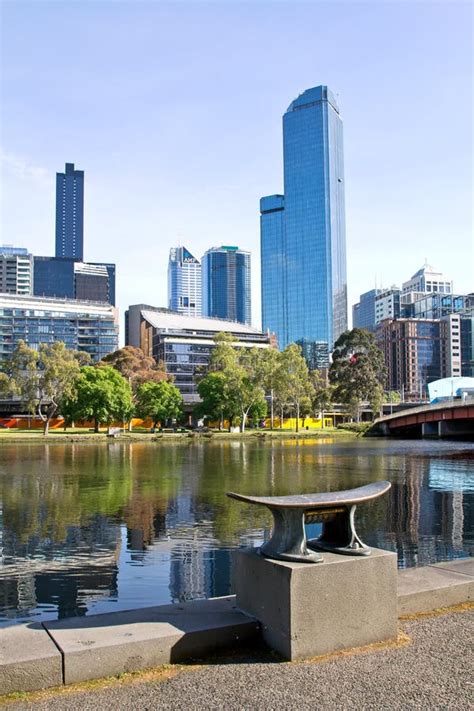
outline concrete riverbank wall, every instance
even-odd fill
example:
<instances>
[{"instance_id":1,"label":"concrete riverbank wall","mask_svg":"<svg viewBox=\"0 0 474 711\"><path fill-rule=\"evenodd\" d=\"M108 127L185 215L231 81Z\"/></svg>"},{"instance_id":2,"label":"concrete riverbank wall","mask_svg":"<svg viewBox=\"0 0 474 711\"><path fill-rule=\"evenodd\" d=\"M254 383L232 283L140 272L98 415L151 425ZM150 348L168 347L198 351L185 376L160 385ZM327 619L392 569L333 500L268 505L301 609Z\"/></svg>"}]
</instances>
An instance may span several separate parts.
<instances>
[{"instance_id":1,"label":"concrete riverbank wall","mask_svg":"<svg viewBox=\"0 0 474 711\"><path fill-rule=\"evenodd\" d=\"M140 670L166 664L201 658L218 650L259 641L261 636L261 622L237 609L235 596L219 598L76 618L72 618L51 622L22 624L0 629L0 694L22 691L29 691ZM397 599L399 616L415 614L474 600L474 558L469 558L422 567L397 571Z\"/></svg>"}]
</instances>

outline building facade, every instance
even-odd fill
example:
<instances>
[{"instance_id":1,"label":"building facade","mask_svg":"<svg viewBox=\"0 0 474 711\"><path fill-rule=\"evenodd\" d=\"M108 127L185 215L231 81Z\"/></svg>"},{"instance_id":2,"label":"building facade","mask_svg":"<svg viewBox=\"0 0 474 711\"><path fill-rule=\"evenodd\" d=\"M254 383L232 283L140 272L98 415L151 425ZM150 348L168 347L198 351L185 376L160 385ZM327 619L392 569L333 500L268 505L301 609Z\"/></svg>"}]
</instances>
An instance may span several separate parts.
<instances>
[{"instance_id":1,"label":"building facade","mask_svg":"<svg viewBox=\"0 0 474 711\"><path fill-rule=\"evenodd\" d=\"M262 327L276 333L280 349L293 342L317 346L320 352L325 350L327 363L335 340L347 329L347 298L343 142L342 120L334 96L326 86L319 86L307 90L291 103L283 118L284 178L284 195L269 196L261 200ZM273 306L279 299L279 307Z\"/></svg>"},{"instance_id":2,"label":"building facade","mask_svg":"<svg viewBox=\"0 0 474 711\"><path fill-rule=\"evenodd\" d=\"M251 278L250 253L235 246L222 246L207 250L202 259L202 312L203 316L238 322L244 324L251 325Z\"/></svg>"},{"instance_id":3,"label":"building facade","mask_svg":"<svg viewBox=\"0 0 474 711\"><path fill-rule=\"evenodd\" d=\"M84 219L84 171L76 170L73 163L66 163L64 173L57 173L56 178L56 244L55 257L69 257L83 261Z\"/></svg>"},{"instance_id":4,"label":"building facade","mask_svg":"<svg viewBox=\"0 0 474 711\"><path fill-rule=\"evenodd\" d=\"M189 316L201 316L202 310L201 302L202 294L201 263L183 246L172 248L170 252L168 266L168 305L170 309Z\"/></svg>"},{"instance_id":5,"label":"building facade","mask_svg":"<svg viewBox=\"0 0 474 711\"><path fill-rule=\"evenodd\" d=\"M364 329L373 332L376 326L375 309L376 298L383 290L375 288L360 295L360 299L358 303L353 305L352 310L352 324L354 328Z\"/></svg>"},{"instance_id":6,"label":"building facade","mask_svg":"<svg viewBox=\"0 0 474 711\"><path fill-rule=\"evenodd\" d=\"M76 299L94 301L98 301L115 305L115 265L108 263L87 263L71 258L43 257L34 257L34 295L42 297Z\"/></svg>"},{"instance_id":7,"label":"building facade","mask_svg":"<svg viewBox=\"0 0 474 711\"><path fill-rule=\"evenodd\" d=\"M104 356L118 348L118 329L117 312L114 306L74 300L52 299L5 294L0 294L0 360L5 360L11 356L19 340L25 341L29 347L36 349L43 343L50 344L62 340L68 348L88 353L94 362L101 360Z\"/></svg>"},{"instance_id":8,"label":"building facade","mask_svg":"<svg viewBox=\"0 0 474 711\"><path fill-rule=\"evenodd\" d=\"M237 347L270 347L270 336L244 324L209 318L190 317L163 309L140 309L140 346L145 353L164 363L166 372L173 376L173 381L180 391L186 406L191 406L200 401L196 386L195 378L197 373L205 373L210 361L212 351L215 346L214 339L217 334L222 332L230 334L236 339L233 344ZM135 307L131 306L127 312L132 314Z\"/></svg>"},{"instance_id":9,"label":"building facade","mask_svg":"<svg viewBox=\"0 0 474 711\"><path fill-rule=\"evenodd\" d=\"M24 295L31 295L33 292L33 256L24 248L19 248L5 245L0 247L0 292Z\"/></svg>"},{"instance_id":10,"label":"building facade","mask_svg":"<svg viewBox=\"0 0 474 711\"><path fill-rule=\"evenodd\" d=\"M401 318L396 320L388 319L384 320L377 329L377 337L378 343L384 354L387 371L387 379L386 386L388 390L400 392L403 401L418 401L428 398L427 384L434 381L447 376L447 366L446 339L439 320Z\"/></svg>"}]
</instances>

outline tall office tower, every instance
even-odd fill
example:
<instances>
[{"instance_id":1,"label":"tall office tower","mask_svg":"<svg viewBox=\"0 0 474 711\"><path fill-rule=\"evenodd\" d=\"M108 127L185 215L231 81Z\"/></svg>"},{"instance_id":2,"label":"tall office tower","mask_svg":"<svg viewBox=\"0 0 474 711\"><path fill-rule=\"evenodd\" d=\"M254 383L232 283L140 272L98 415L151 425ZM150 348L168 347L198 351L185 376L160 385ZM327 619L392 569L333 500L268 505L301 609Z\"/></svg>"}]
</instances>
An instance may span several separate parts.
<instances>
[{"instance_id":1,"label":"tall office tower","mask_svg":"<svg viewBox=\"0 0 474 711\"><path fill-rule=\"evenodd\" d=\"M189 316L201 316L201 293L202 289L201 274L201 263L184 247L177 247L170 250L168 269L168 304L170 309Z\"/></svg>"},{"instance_id":2,"label":"tall office tower","mask_svg":"<svg viewBox=\"0 0 474 711\"><path fill-rule=\"evenodd\" d=\"M7 293L27 295L32 294L33 288L33 256L28 253L27 249L5 245L0 247L0 292Z\"/></svg>"},{"instance_id":3,"label":"tall office tower","mask_svg":"<svg viewBox=\"0 0 474 711\"><path fill-rule=\"evenodd\" d=\"M326 86L319 86L307 90L291 103L283 118L284 176L284 195L275 195L263 198L260 203L261 215L262 322L264 328L276 333L280 349L295 341L301 345L308 360L321 367L327 365L334 342L347 328L347 296L342 121L334 96Z\"/></svg>"},{"instance_id":4,"label":"tall office tower","mask_svg":"<svg viewBox=\"0 0 474 711\"><path fill-rule=\"evenodd\" d=\"M250 282L250 253L242 250L235 246L223 246L209 249L202 258L202 315L238 322L249 325L251 321Z\"/></svg>"},{"instance_id":5,"label":"tall office tower","mask_svg":"<svg viewBox=\"0 0 474 711\"><path fill-rule=\"evenodd\" d=\"M71 257L83 261L83 228L84 206L84 171L74 170L74 164L66 163L65 168L65 173L56 173L56 257Z\"/></svg>"}]
</instances>

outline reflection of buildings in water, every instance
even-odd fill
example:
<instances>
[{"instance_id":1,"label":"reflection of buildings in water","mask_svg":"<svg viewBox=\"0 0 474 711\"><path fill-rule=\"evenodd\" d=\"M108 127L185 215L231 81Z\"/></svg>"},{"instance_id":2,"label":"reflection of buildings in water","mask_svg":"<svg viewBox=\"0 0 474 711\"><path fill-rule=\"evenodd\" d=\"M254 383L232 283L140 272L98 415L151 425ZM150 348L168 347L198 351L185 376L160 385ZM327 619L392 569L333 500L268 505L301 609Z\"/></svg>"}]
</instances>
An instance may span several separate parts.
<instances>
[{"instance_id":1,"label":"reflection of buildings in water","mask_svg":"<svg viewBox=\"0 0 474 711\"><path fill-rule=\"evenodd\" d=\"M86 615L88 604L98 597L106 597L117 594L118 557L120 550L119 526L98 514L87 527L72 526L68 528L66 540L61 544L37 540L31 540L23 544L14 541L14 550L10 549L8 534L5 538L5 561L8 557L12 563L2 566L0 576L0 618L27 614L39 606L50 605L57 608L59 617Z\"/></svg>"},{"instance_id":2,"label":"reflection of buildings in water","mask_svg":"<svg viewBox=\"0 0 474 711\"><path fill-rule=\"evenodd\" d=\"M202 547L194 547L190 544L173 551L171 560L170 573L170 597L175 602L180 602L192 599L215 596L228 595L231 591L231 552L227 549L214 549L210 550Z\"/></svg>"},{"instance_id":3,"label":"reflection of buildings in water","mask_svg":"<svg viewBox=\"0 0 474 711\"><path fill-rule=\"evenodd\" d=\"M440 459L431 459L429 466L429 487L440 501L439 512L441 523L441 532L455 555L462 552L466 547L472 549L474 528L474 509L472 501L474 490L474 473L468 467L460 468L458 462L454 467L451 461Z\"/></svg>"},{"instance_id":4,"label":"reflection of buildings in water","mask_svg":"<svg viewBox=\"0 0 474 711\"><path fill-rule=\"evenodd\" d=\"M472 545L472 534L474 521L472 504L457 485L457 479L449 476L449 460L407 457L404 461L405 470L392 485L387 533L380 536L380 544L383 548L384 541L391 540L398 553L399 565L405 567L426 565L441 559L449 559L464 554Z\"/></svg>"}]
</instances>

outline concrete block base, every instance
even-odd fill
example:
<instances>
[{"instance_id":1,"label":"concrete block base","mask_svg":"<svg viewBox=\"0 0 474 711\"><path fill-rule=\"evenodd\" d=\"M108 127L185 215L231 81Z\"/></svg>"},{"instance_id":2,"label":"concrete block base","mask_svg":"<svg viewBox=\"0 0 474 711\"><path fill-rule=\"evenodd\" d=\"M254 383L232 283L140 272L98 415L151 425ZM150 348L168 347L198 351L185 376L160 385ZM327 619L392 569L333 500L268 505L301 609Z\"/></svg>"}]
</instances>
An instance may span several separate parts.
<instances>
[{"instance_id":1,"label":"concrete block base","mask_svg":"<svg viewBox=\"0 0 474 711\"><path fill-rule=\"evenodd\" d=\"M364 645L394 638L397 633L397 557L395 553L374 549L368 557L353 557L324 552L324 562L316 564L290 563L264 558L254 549L243 549L234 552L235 584L237 607L261 622L264 641L288 660L305 659L346 648Z\"/></svg>"},{"instance_id":2,"label":"concrete block base","mask_svg":"<svg viewBox=\"0 0 474 711\"><path fill-rule=\"evenodd\" d=\"M44 628L38 624L30 625L16 625L0 630L0 694L6 694L18 691L29 691L51 687L62 684L62 656Z\"/></svg>"}]
</instances>

